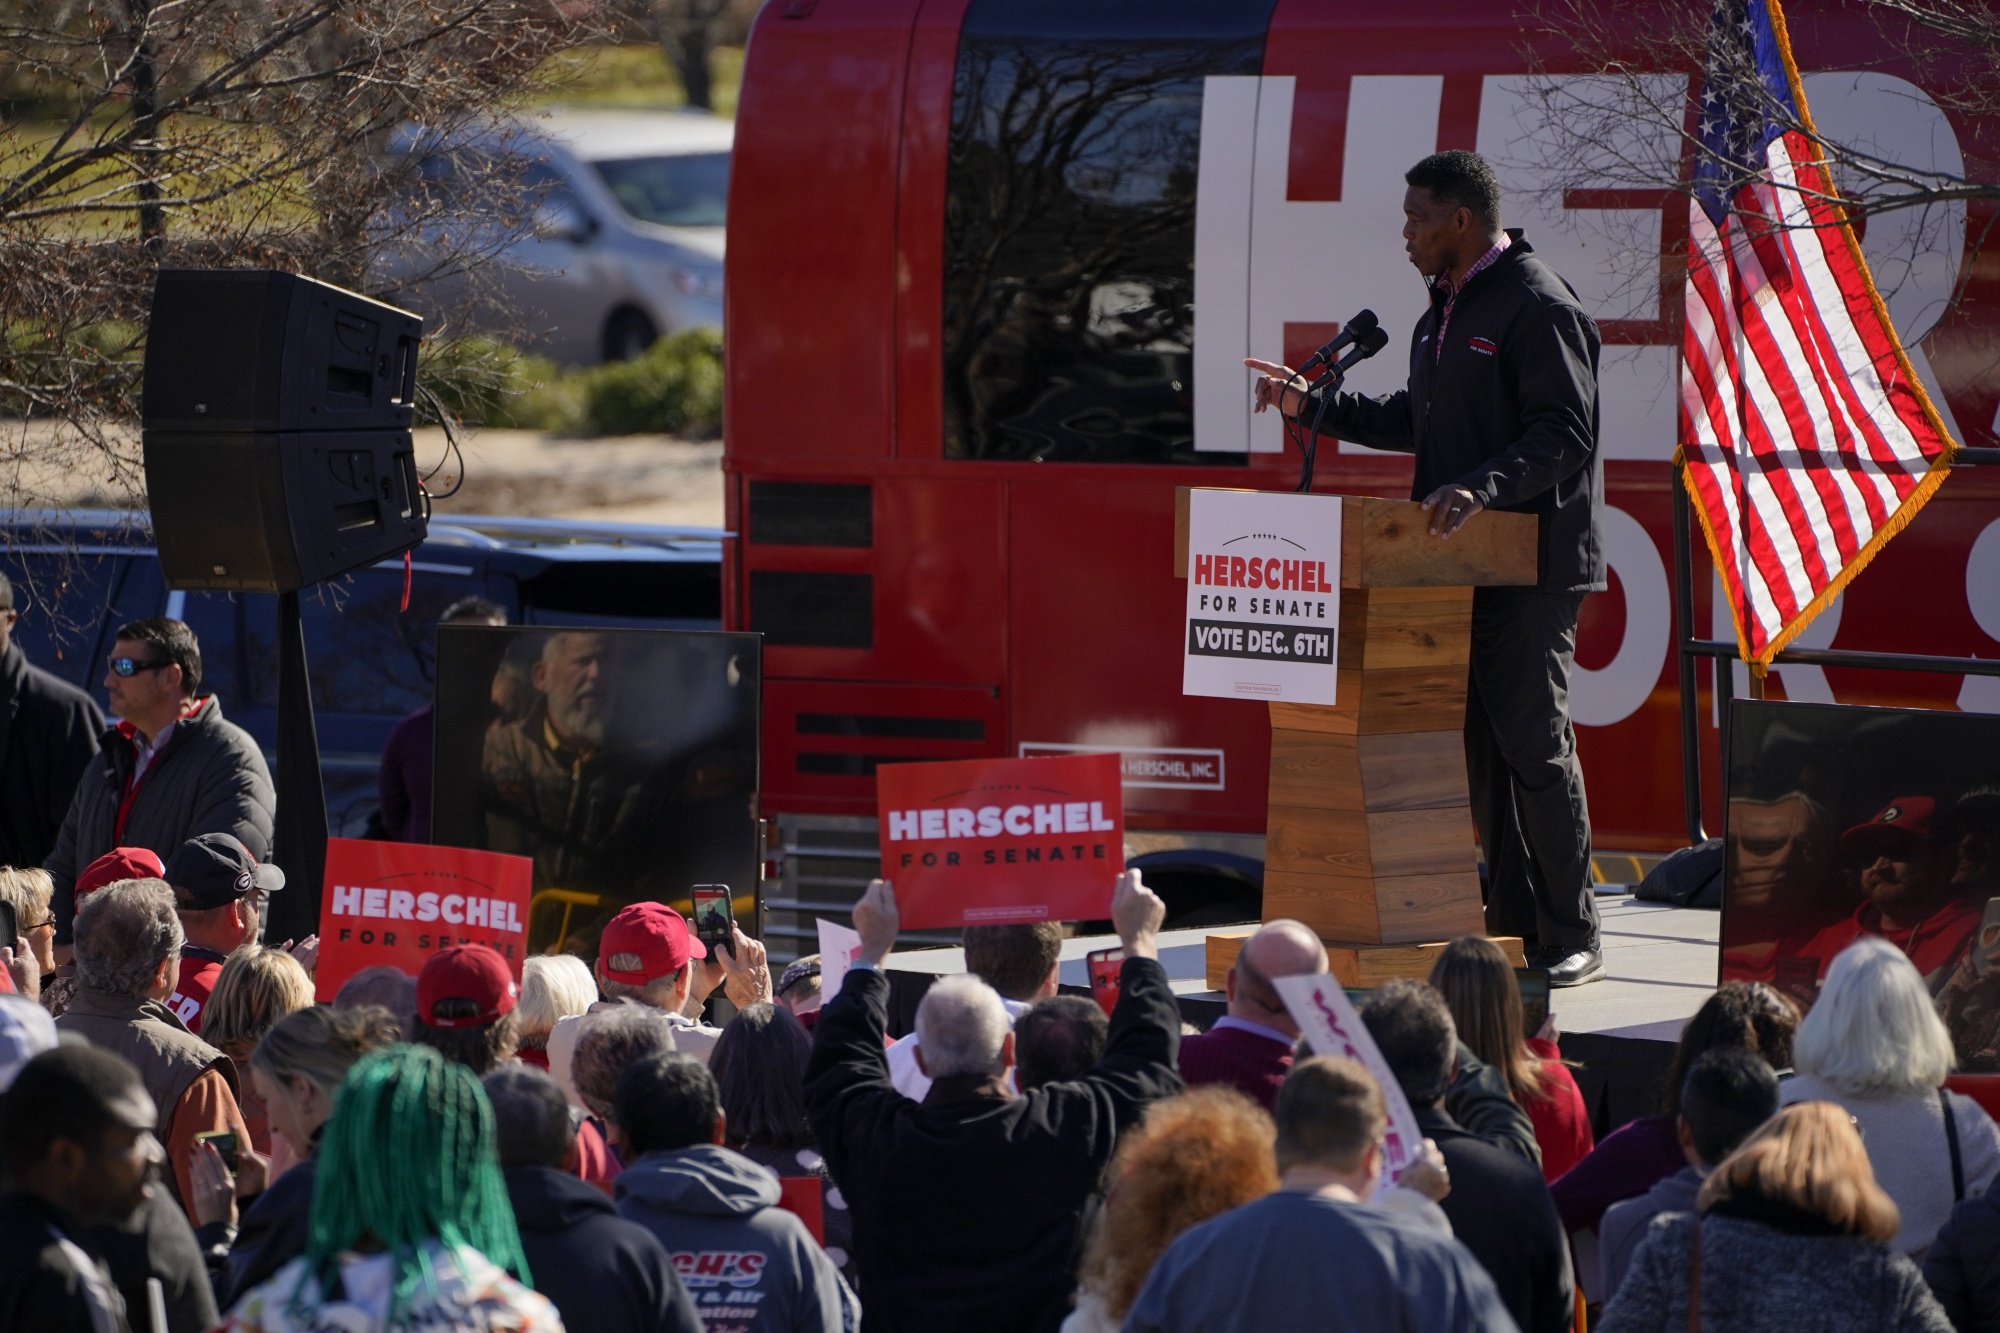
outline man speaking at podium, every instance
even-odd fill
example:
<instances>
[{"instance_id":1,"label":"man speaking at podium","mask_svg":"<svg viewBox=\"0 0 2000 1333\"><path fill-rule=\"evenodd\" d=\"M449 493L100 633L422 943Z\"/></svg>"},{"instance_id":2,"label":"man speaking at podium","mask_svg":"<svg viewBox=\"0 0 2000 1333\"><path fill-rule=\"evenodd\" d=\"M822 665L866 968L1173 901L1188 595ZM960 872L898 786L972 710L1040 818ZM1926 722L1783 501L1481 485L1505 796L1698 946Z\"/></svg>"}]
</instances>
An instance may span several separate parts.
<instances>
[{"instance_id":1,"label":"man speaking at podium","mask_svg":"<svg viewBox=\"0 0 2000 1333\"><path fill-rule=\"evenodd\" d=\"M1589 816L1567 703L1582 596L1607 587L1599 504L1603 483L1598 444L1598 330L1566 282L1535 256L1519 230L1502 231L1498 183L1489 165L1475 153L1451 150L1426 158L1406 173L1405 250L1430 287L1430 306L1414 328L1408 388L1383 397L1308 394L1305 379L1287 367L1253 359L1258 412L1273 403L1304 426L1373 448L1415 454L1413 495L1430 515L1430 532L1445 539L1484 508L1535 514L1539 520L1539 583L1533 588L1476 588L1464 733L1473 813L1488 869L1487 930L1525 938L1531 965L1549 969L1553 986L1577 985L1603 976L1599 923L1591 889Z\"/></svg>"}]
</instances>

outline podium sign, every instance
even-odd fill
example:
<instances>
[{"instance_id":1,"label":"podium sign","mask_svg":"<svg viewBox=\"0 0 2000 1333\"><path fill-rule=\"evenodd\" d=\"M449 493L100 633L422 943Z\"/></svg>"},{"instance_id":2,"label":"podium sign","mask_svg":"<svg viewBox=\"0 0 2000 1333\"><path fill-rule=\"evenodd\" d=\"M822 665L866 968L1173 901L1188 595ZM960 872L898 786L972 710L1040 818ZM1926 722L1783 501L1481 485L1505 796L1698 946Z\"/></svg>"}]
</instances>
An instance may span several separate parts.
<instances>
[{"instance_id":1,"label":"podium sign","mask_svg":"<svg viewBox=\"0 0 2000 1333\"><path fill-rule=\"evenodd\" d=\"M1187 533L1188 582L1185 614L1183 694L1329 706L1336 701L1342 506L1338 497L1288 493L1197 489L1191 493Z\"/></svg>"}]
</instances>

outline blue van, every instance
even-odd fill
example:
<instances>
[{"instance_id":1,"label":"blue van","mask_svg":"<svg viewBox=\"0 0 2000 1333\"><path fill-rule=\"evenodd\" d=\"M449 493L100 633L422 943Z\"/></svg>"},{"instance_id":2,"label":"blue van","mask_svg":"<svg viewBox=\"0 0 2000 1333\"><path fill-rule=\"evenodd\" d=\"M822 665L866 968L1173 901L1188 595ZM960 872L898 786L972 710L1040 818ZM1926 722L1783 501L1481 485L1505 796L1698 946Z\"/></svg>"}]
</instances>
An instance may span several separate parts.
<instances>
[{"instance_id":1,"label":"blue van","mask_svg":"<svg viewBox=\"0 0 2000 1333\"><path fill-rule=\"evenodd\" d=\"M406 573L402 559L389 560L304 591L302 610L331 831L336 836L364 836L377 806L376 781L382 748L395 722L433 699L436 618L454 601L477 594L507 608L510 624L697 629L720 629L722 530L452 514L432 521L426 540L412 552L408 610L400 610ZM13 512L0 519L0 570L13 582L20 618L13 635L31 662L90 692L104 708L104 664L119 624L161 614L187 621L201 644L205 685L220 697L226 716L254 734L271 758L276 736L277 598L271 594L173 591L166 589L145 513L115 511Z\"/></svg>"}]
</instances>

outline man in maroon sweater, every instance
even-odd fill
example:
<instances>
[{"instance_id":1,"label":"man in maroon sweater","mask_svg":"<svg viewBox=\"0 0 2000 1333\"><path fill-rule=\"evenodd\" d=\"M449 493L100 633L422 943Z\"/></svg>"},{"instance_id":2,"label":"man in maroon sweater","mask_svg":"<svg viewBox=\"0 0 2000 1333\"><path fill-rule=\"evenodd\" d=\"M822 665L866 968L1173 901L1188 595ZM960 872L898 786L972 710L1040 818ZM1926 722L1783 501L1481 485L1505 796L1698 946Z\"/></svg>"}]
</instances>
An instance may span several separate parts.
<instances>
[{"instance_id":1,"label":"man in maroon sweater","mask_svg":"<svg viewBox=\"0 0 2000 1333\"><path fill-rule=\"evenodd\" d=\"M1312 930L1294 919L1269 922L1245 941L1225 980L1229 1011L1204 1035L1183 1037L1180 1049L1180 1071L1188 1085L1223 1084L1236 1087L1269 1109L1274 1106L1279 1086L1293 1064L1293 1048L1300 1033L1271 982L1276 977L1327 972L1329 964L1323 944Z\"/></svg>"}]
</instances>

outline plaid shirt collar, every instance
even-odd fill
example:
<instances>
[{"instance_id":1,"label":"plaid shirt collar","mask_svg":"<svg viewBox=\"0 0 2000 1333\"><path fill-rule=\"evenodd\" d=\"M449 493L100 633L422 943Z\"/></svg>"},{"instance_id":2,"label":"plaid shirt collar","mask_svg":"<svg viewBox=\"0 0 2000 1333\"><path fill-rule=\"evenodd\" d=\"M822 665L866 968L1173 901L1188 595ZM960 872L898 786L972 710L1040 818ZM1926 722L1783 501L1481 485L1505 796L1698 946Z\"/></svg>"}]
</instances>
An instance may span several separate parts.
<instances>
[{"instance_id":1,"label":"plaid shirt collar","mask_svg":"<svg viewBox=\"0 0 2000 1333\"><path fill-rule=\"evenodd\" d=\"M1473 278L1493 265L1512 244L1511 238L1504 230L1495 244L1470 266L1455 285L1447 274L1439 278L1436 286L1445 293L1446 298L1433 346L1434 362L1441 357L1446 332L1456 299Z\"/></svg>"}]
</instances>

